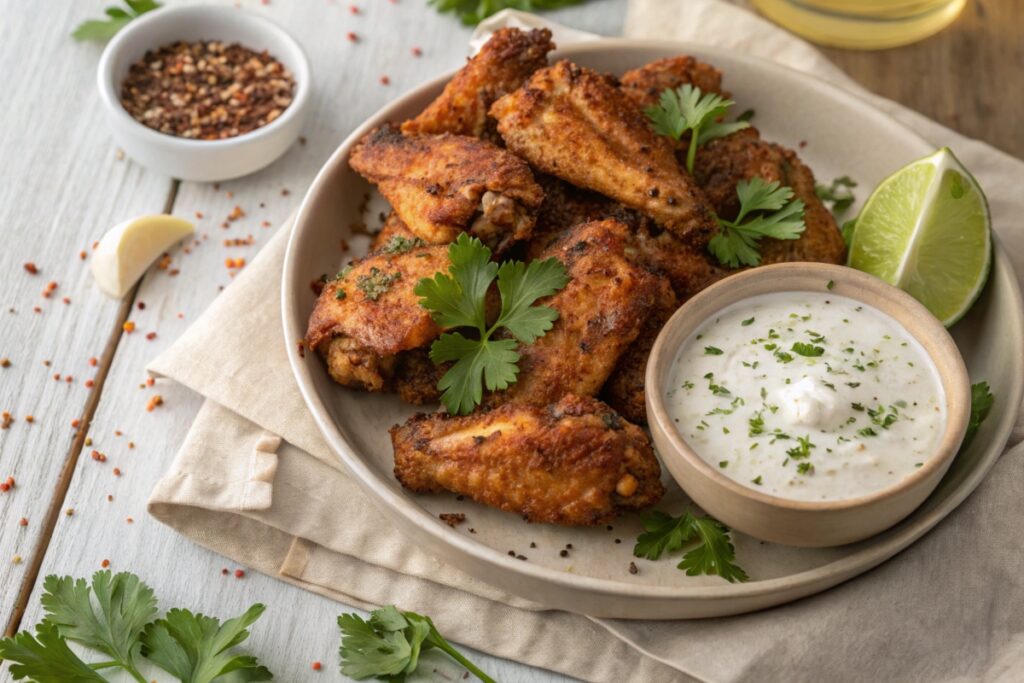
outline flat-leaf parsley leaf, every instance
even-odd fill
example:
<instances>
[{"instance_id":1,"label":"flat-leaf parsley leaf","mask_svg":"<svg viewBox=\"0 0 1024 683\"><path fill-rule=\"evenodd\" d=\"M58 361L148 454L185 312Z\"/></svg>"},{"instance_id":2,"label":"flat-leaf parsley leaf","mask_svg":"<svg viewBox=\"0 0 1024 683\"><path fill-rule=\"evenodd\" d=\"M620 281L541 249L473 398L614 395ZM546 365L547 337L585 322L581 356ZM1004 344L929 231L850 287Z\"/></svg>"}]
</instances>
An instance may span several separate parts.
<instances>
[{"instance_id":1,"label":"flat-leaf parsley leaf","mask_svg":"<svg viewBox=\"0 0 1024 683\"><path fill-rule=\"evenodd\" d=\"M411 612L400 612L393 604L371 612L369 621L354 613L345 613L338 617L338 624L342 634L340 653L342 662L341 671L344 675L359 680L375 677L393 681L402 681L418 667L420 653L432 647L444 651L484 683L496 683L490 677L466 658L445 640L428 617Z\"/></svg>"},{"instance_id":2,"label":"flat-leaf parsley leaf","mask_svg":"<svg viewBox=\"0 0 1024 683\"><path fill-rule=\"evenodd\" d=\"M994 403L994 397L987 382L982 382L971 385L971 410L968 425L961 446L961 450L965 449L973 439L980 425L987 417Z\"/></svg>"},{"instance_id":3,"label":"flat-leaf parsley leaf","mask_svg":"<svg viewBox=\"0 0 1024 683\"><path fill-rule=\"evenodd\" d=\"M421 305L431 311L434 320L444 329L469 328L468 336L458 331L446 331L431 345L430 356L435 363L454 362L438 382L438 387L443 393L441 399L451 414L467 414L482 401L483 385L489 390L503 390L517 380L518 343L530 344L549 330L557 318L557 311L547 306L533 306L538 299L553 294L565 286L570 278L562 263L554 258L529 263L507 262L500 265L491 261L491 251L477 239L463 233L449 248L449 274L438 273L432 278L424 278L414 287ZM485 302L488 290L496 278L502 309L496 321L489 325L486 319ZM494 339L494 334L503 327L512 338Z\"/></svg>"},{"instance_id":4,"label":"flat-leaf parsley leaf","mask_svg":"<svg viewBox=\"0 0 1024 683\"><path fill-rule=\"evenodd\" d=\"M633 552L635 556L653 560L659 559L664 553L677 551L690 544L695 544L687 550L677 567L690 575L717 575L730 582L743 582L748 580L748 576L735 562L735 549L728 535L730 529L710 516L697 517L688 511L679 517L673 517L661 511L653 511L640 516L645 532L639 535Z\"/></svg>"},{"instance_id":5,"label":"flat-leaf parsley leaf","mask_svg":"<svg viewBox=\"0 0 1024 683\"><path fill-rule=\"evenodd\" d=\"M690 143L687 151L686 166L688 172L693 174L696 149L710 140L722 137L746 128L751 124L744 120L728 123L719 121L735 103L715 93L704 93L701 89L690 84L686 84L676 89L667 89L661 92L658 104L644 109L655 133L680 141L685 132L691 132Z\"/></svg>"},{"instance_id":6,"label":"flat-leaf parsley leaf","mask_svg":"<svg viewBox=\"0 0 1024 683\"><path fill-rule=\"evenodd\" d=\"M441 13L453 12L460 18L463 24L470 25L476 25L484 19L504 9L515 9L528 12L532 12L555 9L581 3L586 0L428 0Z\"/></svg>"},{"instance_id":7,"label":"flat-leaf parsley leaf","mask_svg":"<svg viewBox=\"0 0 1024 683\"><path fill-rule=\"evenodd\" d=\"M718 217L720 232L713 237L708 245L711 252L721 263L735 268L741 265L756 266L760 264L759 241L766 237L783 240L798 239L805 230L803 201L795 198L792 188L782 186L776 181L768 182L758 176L738 183L736 189L740 204L740 209L736 219L731 221Z\"/></svg>"},{"instance_id":8,"label":"flat-leaf parsley leaf","mask_svg":"<svg viewBox=\"0 0 1024 683\"><path fill-rule=\"evenodd\" d=\"M161 3L151 0L125 0L125 8L110 6L105 9L106 19L98 20L88 20L78 25L72 34L73 38L80 41L94 40L99 41L107 41L131 21L143 14L161 7Z\"/></svg>"}]
</instances>

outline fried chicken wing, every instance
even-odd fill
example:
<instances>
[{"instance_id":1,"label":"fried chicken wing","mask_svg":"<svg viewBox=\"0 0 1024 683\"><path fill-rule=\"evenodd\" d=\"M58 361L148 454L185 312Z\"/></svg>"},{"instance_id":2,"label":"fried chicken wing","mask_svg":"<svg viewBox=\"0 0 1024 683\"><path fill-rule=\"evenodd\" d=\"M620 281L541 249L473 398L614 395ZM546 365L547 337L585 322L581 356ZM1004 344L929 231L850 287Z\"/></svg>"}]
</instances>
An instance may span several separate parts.
<instances>
[{"instance_id":1,"label":"fried chicken wing","mask_svg":"<svg viewBox=\"0 0 1024 683\"><path fill-rule=\"evenodd\" d=\"M704 244L715 229L715 223L703 194L690 177L681 170L668 139L654 134L642 113L630 99L606 77L566 61L536 71L524 87L499 99L491 108L491 113L498 121L498 129L508 148L545 173L554 175L577 186L601 193L652 218L659 224L690 243Z\"/></svg>"},{"instance_id":2,"label":"fried chicken wing","mask_svg":"<svg viewBox=\"0 0 1024 683\"><path fill-rule=\"evenodd\" d=\"M637 337L622 355L601 391L601 397L620 414L636 424L647 424L647 418L645 400L645 373L650 352L661 329L678 307L678 301L668 279L663 277L658 279L658 292L655 305L644 321Z\"/></svg>"},{"instance_id":3,"label":"fried chicken wing","mask_svg":"<svg viewBox=\"0 0 1024 683\"><path fill-rule=\"evenodd\" d=\"M396 478L409 490L421 493L452 491L493 507L522 515L527 521L571 525L591 525L605 523L624 511L646 508L656 503L664 494L658 462L644 432L595 399L569 395L549 406L505 405L491 411L457 418L442 414L415 416L403 425L391 428Z\"/></svg>"},{"instance_id":4,"label":"fried chicken wing","mask_svg":"<svg viewBox=\"0 0 1024 683\"><path fill-rule=\"evenodd\" d=\"M533 228L535 211L542 201L543 194L526 163L512 154L488 142L474 138L447 134L432 136L403 136L395 127L385 126L371 132L354 147L349 160L351 167L376 185L398 216L413 234L431 244L450 243L464 230L479 238L499 254L514 242L528 238Z\"/></svg>"},{"instance_id":5,"label":"fried chicken wing","mask_svg":"<svg viewBox=\"0 0 1024 683\"><path fill-rule=\"evenodd\" d=\"M309 321L305 342L306 347L325 356L332 379L344 385L375 391L383 390L395 364L394 354L427 345L441 332L426 309L419 305L419 297L412 292L419 280L447 270L449 265L448 250L443 246L422 246L399 253L375 253L357 262L339 277L327 283L320 294Z\"/></svg>"},{"instance_id":6,"label":"fried chicken wing","mask_svg":"<svg viewBox=\"0 0 1024 683\"><path fill-rule=\"evenodd\" d=\"M544 405L552 403L569 393L585 396L595 396L614 369L616 362L637 335L645 319L655 303L658 286L656 276L630 262L623 253L629 233L626 225L611 220L578 225L542 254L541 258L555 257L563 262L570 276L569 284L557 293L537 302L555 309L560 315L547 333L532 344L519 346L518 381L506 390L491 393L485 399L489 405L511 402Z\"/></svg>"},{"instance_id":7,"label":"fried chicken wing","mask_svg":"<svg viewBox=\"0 0 1024 683\"><path fill-rule=\"evenodd\" d=\"M398 354L391 383L392 388L404 402L416 405L432 404L440 402L441 392L437 387L439 380L450 367L451 363L436 364L430 359L428 349L423 347Z\"/></svg>"},{"instance_id":8,"label":"fried chicken wing","mask_svg":"<svg viewBox=\"0 0 1024 683\"><path fill-rule=\"evenodd\" d=\"M691 56L682 55L655 60L637 69L626 72L620 80L620 86L624 93L638 106L643 109L658 103L661 92L667 89L676 89L687 84L691 84L706 93L711 92L728 97L728 93L722 89L722 73L718 69Z\"/></svg>"},{"instance_id":9,"label":"fried chicken wing","mask_svg":"<svg viewBox=\"0 0 1024 683\"><path fill-rule=\"evenodd\" d=\"M494 135L494 121L488 117L488 109L498 98L519 88L533 72L547 64L546 54L555 48L549 29L535 29L527 32L514 28L503 28L494 33L481 49L449 82L440 96L415 118L402 123L401 130L407 135L448 133L478 137L490 137Z\"/></svg>"},{"instance_id":10,"label":"fried chicken wing","mask_svg":"<svg viewBox=\"0 0 1024 683\"><path fill-rule=\"evenodd\" d=\"M369 251L374 252L382 250L393 244L401 244L403 240L407 240L413 243L419 238L406 226L393 210L386 218L380 230L373 237L370 244ZM394 241L397 236L400 240Z\"/></svg>"},{"instance_id":11,"label":"fried chicken wing","mask_svg":"<svg viewBox=\"0 0 1024 683\"><path fill-rule=\"evenodd\" d=\"M740 206L735 189L738 182L758 176L768 181L776 181L793 189L795 196L804 202L806 230L798 240L782 240L766 239L761 241L761 255L763 264L796 261L810 261L841 263L845 262L845 243L831 213L816 195L814 175L793 151L761 139L757 129L749 128L725 137L713 140L697 150L694 176L712 203L717 214L728 219L735 218Z\"/></svg>"}]
</instances>

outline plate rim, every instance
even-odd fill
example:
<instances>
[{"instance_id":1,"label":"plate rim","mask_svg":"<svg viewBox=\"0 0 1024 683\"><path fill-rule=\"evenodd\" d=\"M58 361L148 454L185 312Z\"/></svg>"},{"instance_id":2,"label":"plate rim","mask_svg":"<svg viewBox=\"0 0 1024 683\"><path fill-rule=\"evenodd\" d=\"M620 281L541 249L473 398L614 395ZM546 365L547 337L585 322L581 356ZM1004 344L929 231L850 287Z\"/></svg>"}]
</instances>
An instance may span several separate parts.
<instances>
[{"instance_id":1,"label":"plate rim","mask_svg":"<svg viewBox=\"0 0 1024 683\"><path fill-rule=\"evenodd\" d=\"M442 87L456 72L455 68L393 99L357 126L335 149L312 181L297 212L285 255L282 277L281 313L290 367L305 402L329 447L365 492L386 515L413 525L423 537L412 537L399 523L398 528L411 540L449 564L455 564L442 553L453 553L480 570L493 569L479 578L529 599L530 586L553 585L570 597L551 607L629 619L680 618L676 616L631 616L615 609L573 609L573 596L596 596L642 602L701 603L753 599L788 593L788 597L740 609L717 611L715 615L735 614L785 602L824 590L873 568L916 542L960 505L990 473L1011 435L1016 413L1008 410L994 429L979 464L945 501L919 519L909 518L861 543L878 542L832 562L792 574L756 581L685 587L639 584L587 576L527 563L509 564L507 554L451 530L402 493L380 485L378 477L340 433L313 385L309 367L292 349L295 292L308 285L308 278L296 271L301 229L310 211L312 192L345 161L351 145L407 102ZM716 47L680 41L604 38L560 47L552 56L557 59L598 51L662 50L667 54L689 54L747 64L752 70L766 71L775 77L805 79L860 113L899 128L926 156L934 147L912 129L847 90L808 73ZM993 234L994 267L990 278L1005 278L1018 315L1006 323L1016 327L1018 340L1024 333L1024 306L1017 278L997 236ZM1018 406L1024 396L1024 372L1014 372L1011 400ZM520 577L517 583L501 579L506 572ZM1014 370L1021 370L1024 360L1016 357Z\"/></svg>"}]
</instances>

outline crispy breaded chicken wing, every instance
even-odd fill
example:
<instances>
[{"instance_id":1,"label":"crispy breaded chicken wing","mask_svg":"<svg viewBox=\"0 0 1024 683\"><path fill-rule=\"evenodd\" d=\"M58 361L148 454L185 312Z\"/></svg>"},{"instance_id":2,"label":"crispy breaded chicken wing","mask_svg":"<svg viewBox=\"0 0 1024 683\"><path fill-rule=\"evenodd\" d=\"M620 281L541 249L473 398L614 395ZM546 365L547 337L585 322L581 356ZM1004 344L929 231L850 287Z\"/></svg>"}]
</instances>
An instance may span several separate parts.
<instances>
[{"instance_id":1,"label":"crispy breaded chicken wing","mask_svg":"<svg viewBox=\"0 0 1024 683\"><path fill-rule=\"evenodd\" d=\"M428 347L398 353L391 383L391 387L404 402L416 405L423 405L440 402L441 392L436 386L444 374L451 366L451 363L436 364L430 359Z\"/></svg>"},{"instance_id":2,"label":"crispy breaded chicken wing","mask_svg":"<svg viewBox=\"0 0 1024 683\"><path fill-rule=\"evenodd\" d=\"M636 337L645 319L654 305L658 289L657 278L646 270L631 263L623 254L629 230L624 224L611 220L581 224L575 227L542 254L541 258L555 257L563 262L570 276L568 284L557 293L537 302L555 309L560 315L547 333L532 344L519 346L518 381L505 390L491 393L484 399L489 406L509 402L547 405L570 393L585 396L595 396L612 372L619 358Z\"/></svg>"},{"instance_id":3,"label":"crispy breaded chicken wing","mask_svg":"<svg viewBox=\"0 0 1024 683\"><path fill-rule=\"evenodd\" d=\"M342 384L372 391L382 391L394 367L394 354L427 345L440 334L440 330L413 290L419 280L447 270L449 265L448 248L443 246L422 246L399 253L374 253L357 262L339 277L324 286L309 321L305 342L307 348L319 352L326 358L332 379Z\"/></svg>"},{"instance_id":4,"label":"crispy breaded chicken wing","mask_svg":"<svg viewBox=\"0 0 1024 683\"><path fill-rule=\"evenodd\" d=\"M798 240L782 240L766 239L761 241L762 264L796 261L813 261L833 263L843 263L845 259L845 243L831 213L816 195L814 175L793 151L761 139L757 129L750 128L711 141L697 150L694 175L714 207L717 214L729 219L734 218L740 208L735 189L738 182L758 176L768 181L776 181L793 189L795 196L804 202L806 230Z\"/></svg>"},{"instance_id":5,"label":"crispy breaded chicken wing","mask_svg":"<svg viewBox=\"0 0 1024 683\"><path fill-rule=\"evenodd\" d=\"M569 395L549 406L505 405L490 411L457 418L442 414L414 416L403 425L391 428L396 478L409 490L421 493L451 491L493 507L522 515L527 521L571 525L605 524L623 511L647 508L663 496L659 465L645 433L597 400Z\"/></svg>"},{"instance_id":6,"label":"crispy breaded chicken wing","mask_svg":"<svg viewBox=\"0 0 1024 683\"><path fill-rule=\"evenodd\" d=\"M658 103L661 92L667 89L676 89L689 83L705 92L712 92L728 97L728 93L722 89L722 73L718 69L691 56L681 55L655 60L637 69L627 71L620 80L620 86L624 93L638 106L643 109Z\"/></svg>"},{"instance_id":7,"label":"crispy breaded chicken wing","mask_svg":"<svg viewBox=\"0 0 1024 683\"><path fill-rule=\"evenodd\" d=\"M645 398L645 373L650 352L661 329L678 307L678 302L674 292L667 278L658 278L658 292L655 305L644 321L638 336L623 354L601 391L601 398L627 419L639 424L647 424Z\"/></svg>"},{"instance_id":8,"label":"crispy breaded chicken wing","mask_svg":"<svg viewBox=\"0 0 1024 683\"><path fill-rule=\"evenodd\" d=\"M406 226L393 210L387 215L381 228L372 238L369 249L370 252L375 252L384 249L393 244L403 244L402 240L407 240L413 243L419 238ZM395 237L401 238L396 242Z\"/></svg>"},{"instance_id":9,"label":"crispy breaded chicken wing","mask_svg":"<svg viewBox=\"0 0 1024 683\"><path fill-rule=\"evenodd\" d=\"M533 228L535 211L542 201L543 194L526 163L512 154L488 142L471 137L448 135L404 137L395 127L385 126L371 132L354 147L349 160L351 167L376 185L411 232L430 244L451 243L463 230L479 238L499 254L514 242L528 238Z\"/></svg>"},{"instance_id":10,"label":"crispy breaded chicken wing","mask_svg":"<svg viewBox=\"0 0 1024 683\"><path fill-rule=\"evenodd\" d=\"M498 98L519 88L533 72L547 64L546 54L555 48L549 29L535 29L527 32L514 28L503 28L496 31L473 58L449 82L440 96L415 118L402 123L401 130L406 135L447 133L479 137L494 137L494 121L488 117L488 109Z\"/></svg>"},{"instance_id":11,"label":"crispy breaded chicken wing","mask_svg":"<svg viewBox=\"0 0 1024 683\"><path fill-rule=\"evenodd\" d=\"M654 134L640 109L606 77L566 61L561 62L535 72L525 86L495 102L490 112L498 121L498 129L508 148L538 169L580 187L596 191L648 216L681 238L695 244L704 244L716 228L705 198L692 179L681 170L668 139Z\"/></svg>"}]
</instances>

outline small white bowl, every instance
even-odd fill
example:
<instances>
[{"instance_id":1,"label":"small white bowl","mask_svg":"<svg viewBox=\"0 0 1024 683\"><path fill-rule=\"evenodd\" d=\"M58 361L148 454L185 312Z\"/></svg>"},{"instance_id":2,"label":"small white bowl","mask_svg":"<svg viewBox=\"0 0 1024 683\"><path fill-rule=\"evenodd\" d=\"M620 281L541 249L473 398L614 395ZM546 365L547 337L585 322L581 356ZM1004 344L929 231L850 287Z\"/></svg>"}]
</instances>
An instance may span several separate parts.
<instances>
[{"instance_id":1,"label":"small white bowl","mask_svg":"<svg viewBox=\"0 0 1024 683\"><path fill-rule=\"evenodd\" d=\"M98 69L98 87L116 143L131 157L148 168L185 180L205 182L232 179L260 170L280 157L299 137L310 99L311 77L308 59L302 48L287 32L271 21L252 12L221 6L192 6L170 9L159 9L131 22L114 37L103 52ZM148 51L178 41L214 40L240 44L256 51L266 50L292 72L295 82L293 101L279 118L256 130L228 139L207 141L188 139L158 132L134 120L120 103L121 85L131 66Z\"/></svg>"},{"instance_id":2,"label":"small white bowl","mask_svg":"<svg viewBox=\"0 0 1024 683\"><path fill-rule=\"evenodd\" d=\"M788 263L764 266L733 275L695 295L668 320L652 348L646 371L646 401L650 431L661 459L679 485L704 510L728 526L765 541L804 547L827 547L860 541L891 527L915 510L936 488L955 457L964 436L970 413L970 380L962 358L950 334L928 310L908 294L868 274L847 267L820 263ZM829 291L868 304L897 320L921 345L937 367L945 398L947 418L945 429L932 457L911 475L879 491L858 497L827 501L801 501L769 495L734 481L707 463L689 445L668 414L665 397L670 370L683 343L699 325L725 307L758 295L777 292L822 292L828 283L832 283Z\"/></svg>"}]
</instances>

